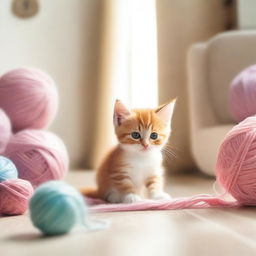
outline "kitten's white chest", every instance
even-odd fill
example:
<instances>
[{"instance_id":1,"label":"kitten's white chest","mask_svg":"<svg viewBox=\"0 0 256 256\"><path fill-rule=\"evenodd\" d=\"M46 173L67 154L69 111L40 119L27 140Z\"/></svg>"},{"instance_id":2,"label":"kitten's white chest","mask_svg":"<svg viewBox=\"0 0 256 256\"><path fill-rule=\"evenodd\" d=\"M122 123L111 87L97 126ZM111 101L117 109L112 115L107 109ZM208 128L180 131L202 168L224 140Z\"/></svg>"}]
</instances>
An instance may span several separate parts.
<instances>
[{"instance_id":1,"label":"kitten's white chest","mask_svg":"<svg viewBox=\"0 0 256 256\"><path fill-rule=\"evenodd\" d=\"M162 164L162 156L161 152L155 151L157 152L146 152L133 154L129 153L125 155L125 161L129 166L130 167L126 170L134 184L137 188L142 188L140 187L144 185L147 178L154 175L162 175L163 171Z\"/></svg>"}]
</instances>

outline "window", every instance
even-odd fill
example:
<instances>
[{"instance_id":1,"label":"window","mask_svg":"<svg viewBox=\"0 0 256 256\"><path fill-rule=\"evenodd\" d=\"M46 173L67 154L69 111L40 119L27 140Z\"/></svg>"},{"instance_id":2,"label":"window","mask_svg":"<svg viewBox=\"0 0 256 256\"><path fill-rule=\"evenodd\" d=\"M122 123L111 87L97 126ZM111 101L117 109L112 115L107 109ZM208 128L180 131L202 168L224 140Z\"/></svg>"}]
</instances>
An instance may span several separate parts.
<instances>
[{"instance_id":1,"label":"window","mask_svg":"<svg viewBox=\"0 0 256 256\"><path fill-rule=\"evenodd\" d=\"M113 31L113 42L115 45L112 57L114 58L113 77L113 83L116 98L123 100L128 103L131 107L156 107L158 102L157 68L157 39L156 16L156 5L155 0L115 0L113 7L113 14L114 20L112 21Z\"/></svg>"}]
</instances>

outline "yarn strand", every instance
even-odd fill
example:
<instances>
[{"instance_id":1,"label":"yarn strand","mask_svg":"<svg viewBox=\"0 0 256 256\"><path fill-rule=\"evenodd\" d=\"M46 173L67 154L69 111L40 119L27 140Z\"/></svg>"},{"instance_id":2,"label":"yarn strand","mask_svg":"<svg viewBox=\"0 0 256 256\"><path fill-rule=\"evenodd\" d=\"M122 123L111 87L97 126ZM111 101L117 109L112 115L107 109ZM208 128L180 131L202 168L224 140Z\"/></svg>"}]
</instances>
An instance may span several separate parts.
<instances>
[{"instance_id":1,"label":"yarn strand","mask_svg":"<svg viewBox=\"0 0 256 256\"><path fill-rule=\"evenodd\" d=\"M90 206L89 210L94 213L109 212L135 211L158 210L167 210L190 209L202 209L206 208L231 207L239 207L242 205L236 201L229 201L220 197L210 195L206 194L200 194L195 196L189 197L185 197L168 200L155 201L151 200L146 200L139 202L131 204L109 204L102 200L96 199L86 198L86 201Z\"/></svg>"}]
</instances>

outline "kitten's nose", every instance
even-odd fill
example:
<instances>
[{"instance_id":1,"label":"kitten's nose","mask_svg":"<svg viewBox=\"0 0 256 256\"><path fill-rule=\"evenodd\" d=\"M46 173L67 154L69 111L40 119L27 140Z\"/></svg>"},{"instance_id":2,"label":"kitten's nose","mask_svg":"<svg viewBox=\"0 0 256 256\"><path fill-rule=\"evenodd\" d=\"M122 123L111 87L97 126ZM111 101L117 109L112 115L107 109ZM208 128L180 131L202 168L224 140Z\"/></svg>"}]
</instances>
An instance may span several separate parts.
<instances>
[{"instance_id":1,"label":"kitten's nose","mask_svg":"<svg viewBox=\"0 0 256 256\"><path fill-rule=\"evenodd\" d=\"M142 141L141 143L144 148L147 149L149 145L146 141Z\"/></svg>"}]
</instances>

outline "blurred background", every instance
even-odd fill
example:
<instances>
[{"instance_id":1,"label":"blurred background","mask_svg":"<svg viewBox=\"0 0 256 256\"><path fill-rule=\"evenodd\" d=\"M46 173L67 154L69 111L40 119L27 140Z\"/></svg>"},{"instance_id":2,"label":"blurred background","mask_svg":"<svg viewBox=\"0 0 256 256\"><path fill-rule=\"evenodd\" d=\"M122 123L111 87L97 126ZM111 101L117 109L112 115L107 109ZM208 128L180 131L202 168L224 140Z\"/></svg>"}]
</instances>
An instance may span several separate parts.
<instances>
[{"instance_id":1,"label":"blurred background","mask_svg":"<svg viewBox=\"0 0 256 256\"><path fill-rule=\"evenodd\" d=\"M206 41L222 31L242 29L250 23L249 14L250 10L241 4L251 1L213 0L89 0L2 0L0 11L0 31L1 43L0 54L1 58L0 69L1 74L11 69L26 66L36 67L45 71L54 78L58 87L60 96L60 103L59 114L50 129L57 133L66 143L71 159L71 168L76 169L90 169L95 167L100 159L114 141L112 125L112 110L115 98L119 98L132 107L154 107L178 96L178 100L173 120L173 132L169 142L178 156L167 162L168 170L175 172L191 171L197 169L190 151L190 132L189 111L187 87L187 53L192 44Z\"/></svg>"}]
</instances>

